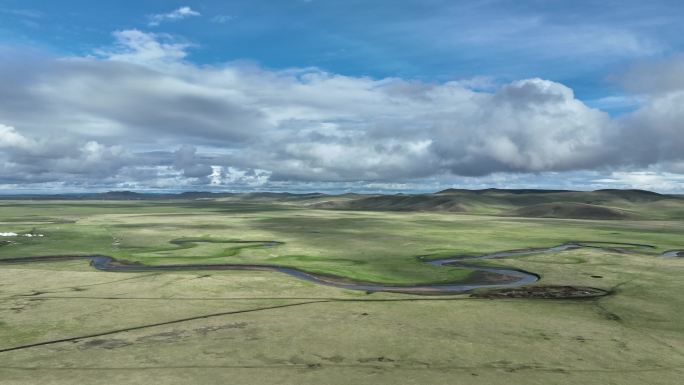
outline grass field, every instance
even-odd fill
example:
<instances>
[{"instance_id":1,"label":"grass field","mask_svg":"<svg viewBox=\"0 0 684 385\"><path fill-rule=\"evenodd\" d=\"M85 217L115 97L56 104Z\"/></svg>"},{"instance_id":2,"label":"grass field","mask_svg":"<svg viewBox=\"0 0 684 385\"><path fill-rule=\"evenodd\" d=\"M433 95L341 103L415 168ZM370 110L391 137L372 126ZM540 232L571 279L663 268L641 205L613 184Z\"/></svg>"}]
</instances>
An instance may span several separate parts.
<instances>
[{"instance_id":1,"label":"grass field","mask_svg":"<svg viewBox=\"0 0 684 385\"><path fill-rule=\"evenodd\" d=\"M628 253L599 249L584 249L487 261L541 274L539 285L577 285L612 290L611 296L588 300L474 299L467 294L433 297L353 291L318 285L273 272L237 271L209 271L118 273L95 271L84 261L0 265L0 350L58 340L66 341L0 352L0 384L49 383L173 383L316 384L383 383L534 384L678 384L684 373L684 284L682 280L684 258L659 258L664 250L684 249L684 222L678 202L665 201L628 204L634 214L619 220L528 218L501 214L517 208L492 209L500 203L467 203L468 212L320 210L300 201L219 199L213 200L76 201L0 201L0 232L35 233L45 236L1 238L13 242L0 246L0 259L23 256L101 254L152 265L187 263L260 263L287 266L360 280L393 284L436 283L468 277L469 270L431 266L417 260L417 256L479 255L502 250L552 246L571 241L650 243L655 249L634 248ZM230 241L277 241L283 244L262 245ZM202 241L176 244L172 240Z\"/></svg>"}]
</instances>

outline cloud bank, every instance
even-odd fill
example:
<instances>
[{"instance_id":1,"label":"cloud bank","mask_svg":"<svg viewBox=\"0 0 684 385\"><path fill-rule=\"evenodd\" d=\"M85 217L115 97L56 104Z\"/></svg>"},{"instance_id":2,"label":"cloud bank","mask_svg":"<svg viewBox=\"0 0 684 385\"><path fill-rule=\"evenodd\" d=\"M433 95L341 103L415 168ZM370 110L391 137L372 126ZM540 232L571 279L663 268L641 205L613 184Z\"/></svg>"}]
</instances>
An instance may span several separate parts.
<instances>
[{"instance_id":1,"label":"cloud bank","mask_svg":"<svg viewBox=\"0 0 684 385\"><path fill-rule=\"evenodd\" d=\"M589 171L621 176L597 178L609 184L631 172L684 172L684 85L681 81L684 63L679 56L663 62L638 65L619 79L644 101L635 112L616 118L584 104L564 85L540 78L522 79L485 92L471 86L482 82L464 79L436 84L398 78L377 79L333 74L316 68L266 69L252 63L238 62L203 67L187 61L190 45L163 34L127 30L114 32L115 44L84 57L32 58L30 66L20 54L5 53L0 63L0 82L9 86L0 88L0 185L21 186L56 183L89 186L172 188L185 186L250 187L281 183L400 183L441 178Z\"/></svg>"}]
</instances>

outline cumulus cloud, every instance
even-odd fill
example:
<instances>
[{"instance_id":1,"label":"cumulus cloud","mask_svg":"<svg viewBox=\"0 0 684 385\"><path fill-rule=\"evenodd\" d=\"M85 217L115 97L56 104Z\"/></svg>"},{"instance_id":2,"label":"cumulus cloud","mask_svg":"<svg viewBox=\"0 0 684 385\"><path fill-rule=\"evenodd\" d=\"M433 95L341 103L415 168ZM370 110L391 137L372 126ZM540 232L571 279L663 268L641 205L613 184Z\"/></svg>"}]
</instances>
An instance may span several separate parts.
<instances>
[{"instance_id":1,"label":"cumulus cloud","mask_svg":"<svg viewBox=\"0 0 684 385\"><path fill-rule=\"evenodd\" d=\"M19 182L40 183L61 180L71 180L89 183L103 176L111 176L127 165L132 161L131 155L122 147L118 145L107 146L94 141L86 141L75 138L55 137L36 138L28 137L19 132L13 127L0 124L0 156L1 165L0 174L3 183Z\"/></svg>"},{"instance_id":2,"label":"cumulus cloud","mask_svg":"<svg viewBox=\"0 0 684 385\"><path fill-rule=\"evenodd\" d=\"M149 26L159 26L162 22L171 21L175 21L184 19L190 17L201 16L200 12L194 11L191 7L185 6L181 7L168 13L158 14L154 14L149 16Z\"/></svg>"},{"instance_id":3,"label":"cumulus cloud","mask_svg":"<svg viewBox=\"0 0 684 385\"><path fill-rule=\"evenodd\" d=\"M115 46L99 50L95 56L35 60L25 68L9 60L0 60L0 80L13 86L0 90L0 157L6 163L0 174L0 183L72 180L81 183L110 183L115 186L260 186L282 183L393 183L452 175L469 177L507 173L537 173L582 170L616 170L660 164L682 164L684 91L668 82L666 87L652 84L643 105L633 113L617 119L578 100L571 89L559 83L537 78L519 80L497 87L484 79L431 83L395 78L378 79L339 75L312 68L269 70L250 63L238 62L202 67L186 61L189 45L166 35L129 30L114 32ZM679 69L676 59L672 71Z\"/></svg>"},{"instance_id":4,"label":"cumulus cloud","mask_svg":"<svg viewBox=\"0 0 684 385\"><path fill-rule=\"evenodd\" d=\"M644 94L661 94L676 91L684 90L684 55L680 54L669 58L656 61L646 62L640 62L621 75L617 79L625 88L633 93Z\"/></svg>"},{"instance_id":5,"label":"cumulus cloud","mask_svg":"<svg viewBox=\"0 0 684 385\"><path fill-rule=\"evenodd\" d=\"M212 174L213 170L211 166L203 163L197 158L197 151L195 147L190 145L184 145L174 152L175 157L174 164L174 168L177 170L182 171L184 176L194 178L204 178Z\"/></svg>"},{"instance_id":6,"label":"cumulus cloud","mask_svg":"<svg viewBox=\"0 0 684 385\"><path fill-rule=\"evenodd\" d=\"M636 164L675 164L684 160L684 100L684 56L678 55L667 59L648 63L639 63L622 75L619 80L626 89L641 95L643 102L637 110L620 120L621 132L625 144L622 149L625 153L624 158Z\"/></svg>"},{"instance_id":7,"label":"cumulus cloud","mask_svg":"<svg viewBox=\"0 0 684 385\"><path fill-rule=\"evenodd\" d=\"M25 149L33 146L33 143L28 139L17 132L14 127L7 126L0 123L0 148L6 149L11 148L18 148Z\"/></svg>"},{"instance_id":8,"label":"cumulus cloud","mask_svg":"<svg viewBox=\"0 0 684 385\"><path fill-rule=\"evenodd\" d=\"M148 65L156 65L176 62L186 57L186 50L191 44L176 42L170 35L160 34L146 33L139 30L122 30L120 31L115 31L113 35L117 42L113 48L109 49L101 49L96 52L101 56L109 60Z\"/></svg>"}]
</instances>

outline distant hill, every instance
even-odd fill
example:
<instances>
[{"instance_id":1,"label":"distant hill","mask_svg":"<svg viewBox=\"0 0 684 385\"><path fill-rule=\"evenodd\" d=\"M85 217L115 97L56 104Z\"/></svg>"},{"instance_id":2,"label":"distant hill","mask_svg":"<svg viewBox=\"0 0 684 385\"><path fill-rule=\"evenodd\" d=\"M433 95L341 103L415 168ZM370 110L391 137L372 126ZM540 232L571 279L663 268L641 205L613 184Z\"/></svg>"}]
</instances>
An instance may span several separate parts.
<instances>
[{"instance_id":1,"label":"distant hill","mask_svg":"<svg viewBox=\"0 0 684 385\"><path fill-rule=\"evenodd\" d=\"M8 200L9 199L49 200L154 200L177 199L187 199L216 198L236 195L231 193L219 193L192 191L177 193L144 193L129 191L108 191L110 192L96 193L57 194L51 195L34 194L20 195L0 195L0 199Z\"/></svg>"},{"instance_id":2,"label":"distant hill","mask_svg":"<svg viewBox=\"0 0 684 385\"><path fill-rule=\"evenodd\" d=\"M144 193L129 191L114 191L102 193L77 194L0 196L0 199L52 200L199 200L210 201L217 205L237 204L242 203L283 205L289 207L297 207L330 210L429 212L458 213L539 218L595 219L606 220L635 219L684 219L684 196L660 194L643 190L624 190L610 189L587 191L526 189L492 189L479 190L447 189L431 194L408 194L380 195L356 194L330 195L319 193L281 193L271 192L231 193L192 191L177 194L169 193Z\"/></svg>"},{"instance_id":3,"label":"distant hill","mask_svg":"<svg viewBox=\"0 0 684 385\"><path fill-rule=\"evenodd\" d=\"M502 189L492 188L476 190L459 189L449 188L435 193L436 195L440 195L462 193L486 194L489 193L516 194L539 194L552 193L569 192L573 192L570 190L555 190L533 189Z\"/></svg>"},{"instance_id":4,"label":"distant hill","mask_svg":"<svg viewBox=\"0 0 684 385\"><path fill-rule=\"evenodd\" d=\"M455 212L463 212L468 211L459 202L449 197L443 197L435 195L382 195L378 196L362 197L356 199L341 201L326 201L315 203L309 206L313 208L334 209L381 211L432 211Z\"/></svg>"},{"instance_id":5,"label":"distant hill","mask_svg":"<svg viewBox=\"0 0 684 385\"><path fill-rule=\"evenodd\" d=\"M433 194L397 195L363 195L341 199L331 196L307 205L312 208L338 210L393 211L444 212L543 218L591 219L602 220L637 219L652 218L654 214L670 210L666 217L684 218L684 198L680 196L665 195L643 190L607 190L585 191L524 189L509 190L503 189L484 189L480 190L448 189Z\"/></svg>"},{"instance_id":6,"label":"distant hill","mask_svg":"<svg viewBox=\"0 0 684 385\"><path fill-rule=\"evenodd\" d=\"M624 199L635 202L654 201L668 198L668 196L661 194L645 190L633 189L627 189L623 190L615 189L604 189L600 190L596 190L595 193L601 193L608 194Z\"/></svg>"},{"instance_id":7,"label":"distant hill","mask_svg":"<svg viewBox=\"0 0 684 385\"><path fill-rule=\"evenodd\" d=\"M630 217L625 212L611 208L593 205L579 203L565 202L560 202L556 203L546 203L521 207L510 213L515 216L529 217L548 218L590 219L624 219Z\"/></svg>"}]
</instances>

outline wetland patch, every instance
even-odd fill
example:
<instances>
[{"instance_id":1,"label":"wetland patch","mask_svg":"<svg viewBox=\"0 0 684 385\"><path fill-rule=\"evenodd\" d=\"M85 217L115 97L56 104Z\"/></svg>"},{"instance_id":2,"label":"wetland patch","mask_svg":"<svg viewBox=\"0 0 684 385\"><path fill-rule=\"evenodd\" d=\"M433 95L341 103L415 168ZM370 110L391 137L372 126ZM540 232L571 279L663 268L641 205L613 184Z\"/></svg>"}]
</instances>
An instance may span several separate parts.
<instances>
[{"instance_id":1,"label":"wetland patch","mask_svg":"<svg viewBox=\"0 0 684 385\"><path fill-rule=\"evenodd\" d=\"M497 259L543 253L555 253L587 247L594 248L601 248L601 242L573 242L546 248L535 248L503 251L477 256L464 255L432 260L421 257L416 257L420 262L442 267L455 267L473 271L468 277L454 282L437 284L397 285L360 281L345 277L330 274L309 272L295 267L263 264L190 264L146 265L142 263L116 259L106 255L77 255L45 256L1 259L0 263L21 263L78 260L88 260L93 267L99 270L117 272L165 271L232 270L274 271L319 284L353 290L369 292L386 292L423 295L446 295L468 292L478 289L498 289L490 292L489 298L513 298L517 297L536 298L572 298L593 297L609 294L599 289L567 286L528 286L541 278L537 274L514 268L483 266L476 263L480 260ZM181 238L169 242L182 248L201 242L218 243L241 243L270 248L283 243L278 241L220 240L213 239ZM617 247L620 246L653 248L649 245L609 243L604 246L610 251L630 252Z\"/></svg>"}]
</instances>

